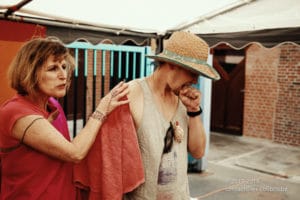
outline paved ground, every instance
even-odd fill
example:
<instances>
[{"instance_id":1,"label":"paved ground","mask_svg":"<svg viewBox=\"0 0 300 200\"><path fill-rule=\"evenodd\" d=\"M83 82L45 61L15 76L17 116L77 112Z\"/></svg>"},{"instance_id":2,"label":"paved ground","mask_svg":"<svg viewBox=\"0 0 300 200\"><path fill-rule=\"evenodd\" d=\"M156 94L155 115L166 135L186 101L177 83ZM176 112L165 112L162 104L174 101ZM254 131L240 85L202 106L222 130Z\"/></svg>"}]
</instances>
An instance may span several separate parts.
<instances>
[{"instance_id":1,"label":"paved ground","mask_svg":"<svg viewBox=\"0 0 300 200\"><path fill-rule=\"evenodd\" d=\"M225 134L212 133L210 137L210 148L207 156L208 164L207 169L201 173L189 173L189 179L191 196L197 199L214 200L233 200L237 199L250 200L283 200L287 199L289 200L300 199L300 148L273 143L268 140L246 137L223 135Z\"/></svg>"}]
</instances>

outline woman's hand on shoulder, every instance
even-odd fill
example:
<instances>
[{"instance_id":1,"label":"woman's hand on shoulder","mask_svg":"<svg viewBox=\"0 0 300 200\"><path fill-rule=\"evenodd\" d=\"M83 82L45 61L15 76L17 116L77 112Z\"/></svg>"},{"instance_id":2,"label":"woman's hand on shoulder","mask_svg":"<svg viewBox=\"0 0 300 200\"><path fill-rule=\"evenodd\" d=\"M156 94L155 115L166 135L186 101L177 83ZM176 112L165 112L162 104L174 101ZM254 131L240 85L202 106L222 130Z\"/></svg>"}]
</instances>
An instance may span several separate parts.
<instances>
[{"instance_id":1,"label":"woman's hand on shoulder","mask_svg":"<svg viewBox=\"0 0 300 200\"><path fill-rule=\"evenodd\" d=\"M97 108L99 111L106 115L110 113L112 111L117 107L121 105L123 105L129 103L129 99L125 96L127 96L129 92L129 84L124 82L125 81L122 81L116 85L109 93L102 98Z\"/></svg>"}]
</instances>

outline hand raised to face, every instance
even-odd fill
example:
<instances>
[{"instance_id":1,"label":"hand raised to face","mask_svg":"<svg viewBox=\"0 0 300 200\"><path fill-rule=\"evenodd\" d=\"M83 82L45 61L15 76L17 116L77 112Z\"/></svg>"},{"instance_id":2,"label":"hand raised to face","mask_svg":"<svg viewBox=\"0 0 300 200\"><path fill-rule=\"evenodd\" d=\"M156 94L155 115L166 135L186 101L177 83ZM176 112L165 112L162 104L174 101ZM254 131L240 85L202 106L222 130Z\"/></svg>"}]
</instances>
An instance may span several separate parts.
<instances>
[{"instance_id":1,"label":"hand raised to face","mask_svg":"<svg viewBox=\"0 0 300 200\"><path fill-rule=\"evenodd\" d=\"M199 110L199 108L201 100L201 92L195 88L191 87L192 86L188 86L186 87L185 87L180 90L179 97L184 105L186 106L187 110L187 111L191 112L195 112Z\"/></svg>"}]
</instances>

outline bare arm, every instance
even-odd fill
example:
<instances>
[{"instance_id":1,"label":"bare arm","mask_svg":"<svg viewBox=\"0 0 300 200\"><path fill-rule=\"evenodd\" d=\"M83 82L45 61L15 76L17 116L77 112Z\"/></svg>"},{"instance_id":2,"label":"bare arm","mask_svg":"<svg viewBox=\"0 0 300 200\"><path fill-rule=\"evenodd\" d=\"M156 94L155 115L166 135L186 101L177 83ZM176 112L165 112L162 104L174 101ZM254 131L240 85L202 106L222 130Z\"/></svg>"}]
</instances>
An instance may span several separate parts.
<instances>
[{"instance_id":1,"label":"bare arm","mask_svg":"<svg viewBox=\"0 0 300 200\"><path fill-rule=\"evenodd\" d=\"M98 120L97 117L92 117L89 119L84 127L76 137L70 142L65 139L52 125L47 119L43 119L37 120L29 127L28 126L34 119L42 117L35 115L30 115L21 118L16 122L13 128L13 136L20 140L23 136L24 131L26 127L28 127L23 142L31 147L44 153L57 158L65 161L78 162L84 158L88 152L93 143L102 124L101 116ZM118 106L125 104L129 102L128 100L118 100L128 94L128 84L124 83L119 83L113 90L113 95L111 92L103 98L97 107L96 111L97 110L103 113L109 113Z\"/></svg>"},{"instance_id":2,"label":"bare arm","mask_svg":"<svg viewBox=\"0 0 300 200\"><path fill-rule=\"evenodd\" d=\"M193 157L198 159L202 157L204 157L203 156L205 152L206 141L206 137L203 125L201 120L199 116L195 116L197 117L189 117L189 128L188 147L189 151Z\"/></svg>"},{"instance_id":3,"label":"bare arm","mask_svg":"<svg viewBox=\"0 0 300 200\"><path fill-rule=\"evenodd\" d=\"M134 81L129 82L129 92L128 97L130 101L129 103L130 109L131 114L134 120L135 125L136 129L137 130L140 125L142 119L143 111L143 106L144 102L143 101L143 93L141 88L137 80L132 80Z\"/></svg>"},{"instance_id":4,"label":"bare arm","mask_svg":"<svg viewBox=\"0 0 300 200\"><path fill-rule=\"evenodd\" d=\"M192 156L197 159L201 158L204 154L205 153L206 139L205 131L200 117L198 116L194 116L196 117L189 117L189 121L188 124L189 128L188 141L188 149ZM200 107L199 108L200 104L201 95L200 91L199 91L194 88L189 87L184 89L180 92L180 98L183 103L186 107L188 112L189 111L191 112L195 112L199 111Z\"/></svg>"}]
</instances>

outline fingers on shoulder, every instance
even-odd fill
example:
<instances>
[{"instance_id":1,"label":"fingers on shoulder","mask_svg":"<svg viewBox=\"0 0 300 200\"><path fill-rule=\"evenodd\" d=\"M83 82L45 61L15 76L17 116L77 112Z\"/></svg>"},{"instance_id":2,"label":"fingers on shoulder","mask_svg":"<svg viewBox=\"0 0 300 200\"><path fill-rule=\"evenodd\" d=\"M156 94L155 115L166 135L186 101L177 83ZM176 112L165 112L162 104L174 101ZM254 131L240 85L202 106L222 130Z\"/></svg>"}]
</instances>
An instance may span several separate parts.
<instances>
[{"instance_id":1,"label":"fingers on shoulder","mask_svg":"<svg viewBox=\"0 0 300 200\"><path fill-rule=\"evenodd\" d=\"M122 104L131 103L133 102L131 101L138 101L138 98L142 95L140 95L142 90L137 80L133 80L127 83L124 83L118 87L114 88L115 91L113 93L116 95L113 95L114 99L118 101L118 105ZM122 98L126 96L127 98L124 99Z\"/></svg>"}]
</instances>

